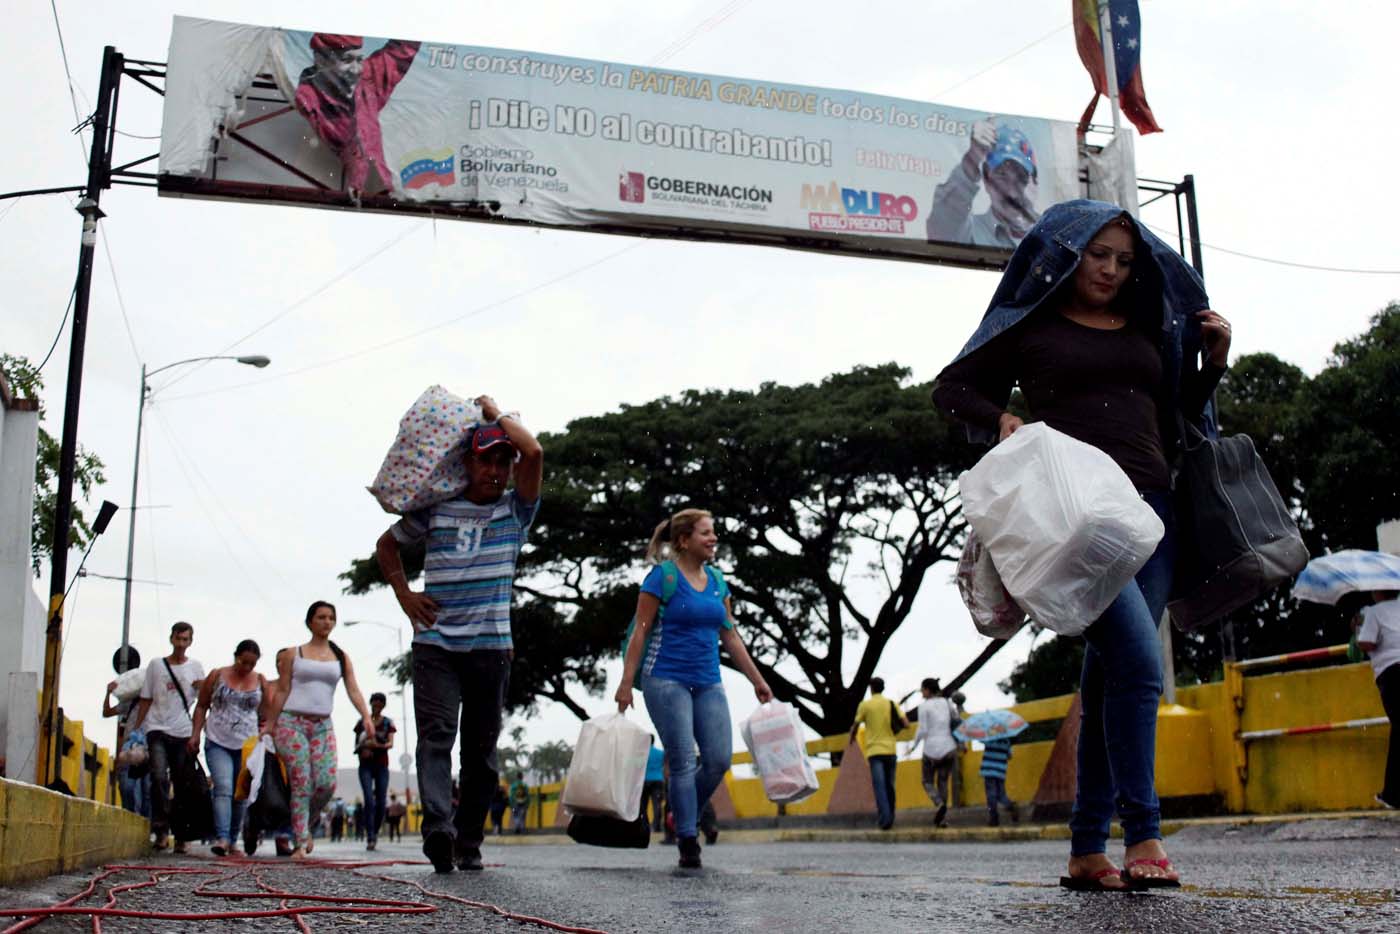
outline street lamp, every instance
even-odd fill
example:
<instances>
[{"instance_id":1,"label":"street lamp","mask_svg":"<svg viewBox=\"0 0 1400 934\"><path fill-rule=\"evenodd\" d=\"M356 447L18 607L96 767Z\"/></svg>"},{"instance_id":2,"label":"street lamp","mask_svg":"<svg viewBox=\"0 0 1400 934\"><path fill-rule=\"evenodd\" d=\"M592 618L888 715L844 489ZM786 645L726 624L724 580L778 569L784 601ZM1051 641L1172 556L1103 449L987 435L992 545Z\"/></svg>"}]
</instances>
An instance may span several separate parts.
<instances>
[{"instance_id":1,"label":"street lamp","mask_svg":"<svg viewBox=\"0 0 1400 934\"><path fill-rule=\"evenodd\" d=\"M407 733L408 723L406 693L407 683L401 685L398 692L401 699L401 730L403 737L403 751L398 759L404 776L406 798L410 795L410 768L413 763L413 757L408 750L408 742ZM397 638L399 655L403 656L402 627L380 621L368 620L345 620L344 626L369 625L393 631Z\"/></svg>"},{"instance_id":2,"label":"street lamp","mask_svg":"<svg viewBox=\"0 0 1400 934\"><path fill-rule=\"evenodd\" d=\"M241 364L264 368L271 362L268 357L261 355L228 356L215 355L185 359L148 371L144 363L141 368L141 380L138 401L138 413L128 534L121 641L121 646L118 664L119 673L124 673L128 667L128 661L135 531L141 436L145 403L150 393L147 380L152 376L175 367L197 362L216 360L232 360Z\"/></svg>"}]
</instances>

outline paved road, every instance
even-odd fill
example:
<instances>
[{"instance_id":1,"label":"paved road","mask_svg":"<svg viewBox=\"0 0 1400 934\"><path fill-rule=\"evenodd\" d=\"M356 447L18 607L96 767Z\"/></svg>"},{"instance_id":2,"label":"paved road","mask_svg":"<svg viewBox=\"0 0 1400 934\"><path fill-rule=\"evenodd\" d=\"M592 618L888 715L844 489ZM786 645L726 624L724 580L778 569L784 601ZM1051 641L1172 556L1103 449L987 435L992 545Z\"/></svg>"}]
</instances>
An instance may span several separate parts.
<instances>
[{"instance_id":1,"label":"paved road","mask_svg":"<svg viewBox=\"0 0 1400 934\"><path fill-rule=\"evenodd\" d=\"M292 890L418 900L439 904L439 912L411 917L308 916L312 931L529 931L479 909L419 895L405 883L418 881L433 890L568 924L612 932L796 932L1065 931L1203 932L1214 931L1400 931L1400 822L1316 821L1268 828L1191 827L1169 839L1168 845L1188 883L1181 891L1136 895L1074 894L1055 886L1067 848L1063 842L892 844L860 843L747 843L730 834L705 851L704 871L678 871L672 848L613 852L554 842L487 846L485 873L435 876L422 865L369 869L394 881L358 878L342 870L293 868L280 861L261 873L262 884ZM121 905L203 912L224 905L190 895L196 876L121 895ZM104 931L294 931L291 920L186 923L104 919ZM48 904L79 891L87 873L0 892L0 903ZM322 844L316 855L347 860L366 857L361 847ZM77 918L40 924L40 932L91 930ZM417 859L415 845L382 846L377 857ZM211 868L212 860L163 858L155 862L173 867ZM251 875L245 874L216 883L221 890L250 889ZM244 907L272 906L269 902L242 902Z\"/></svg>"}]
</instances>

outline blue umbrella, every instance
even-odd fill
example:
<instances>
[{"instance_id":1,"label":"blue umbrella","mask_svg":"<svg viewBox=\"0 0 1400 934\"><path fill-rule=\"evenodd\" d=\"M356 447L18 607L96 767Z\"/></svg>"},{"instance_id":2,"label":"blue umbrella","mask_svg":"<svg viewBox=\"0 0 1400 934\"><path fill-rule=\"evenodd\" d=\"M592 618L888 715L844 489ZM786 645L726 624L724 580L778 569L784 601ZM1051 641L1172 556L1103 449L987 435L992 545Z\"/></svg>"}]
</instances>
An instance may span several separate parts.
<instances>
[{"instance_id":1,"label":"blue umbrella","mask_svg":"<svg viewBox=\"0 0 1400 934\"><path fill-rule=\"evenodd\" d=\"M1312 559L1298 577L1293 588L1293 596L1298 600L1334 605L1345 595L1355 592L1400 590L1400 556L1377 551L1349 549Z\"/></svg>"},{"instance_id":2,"label":"blue umbrella","mask_svg":"<svg viewBox=\"0 0 1400 934\"><path fill-rule=\"evenodd\" d=\"M1019 715L1009 710L1001 709L981 712L968 716L954 732L956 738L963 741L974 740L983 741L1013 737L1028 728L1028 723Z\"/></svg>"}]
</instances>

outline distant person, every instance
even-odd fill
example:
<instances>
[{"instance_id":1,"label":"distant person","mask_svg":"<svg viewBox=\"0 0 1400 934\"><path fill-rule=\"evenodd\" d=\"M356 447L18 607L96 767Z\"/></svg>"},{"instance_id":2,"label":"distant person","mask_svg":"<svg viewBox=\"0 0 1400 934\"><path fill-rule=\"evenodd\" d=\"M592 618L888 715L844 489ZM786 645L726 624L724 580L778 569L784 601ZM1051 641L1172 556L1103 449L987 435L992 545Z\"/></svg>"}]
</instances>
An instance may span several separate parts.
<instances>
[{"instance_id":1,"label":"distant person","mask_svg":"<svg viewBox=\"0 0 1400 934\"><path fill-rule=\"evenodd\" d=\"M504 816L509 804L508 794L505 786L498 781L493 791L490 807L490 817L493 829L495 835L499 836L503 834Z\"/></svg>"},{"instance_id":2,"label":"distant person","mask_svg":"<svg viewBox=\"0 0 1400 934\"><path fill-rule=\"evenodd\" d=\"M152 787L151 824L156 837L155 848L162 851L168 844L171 819L174 810L184 803L176 799L172 774L178 774L185 769L188 752L187 742L192 733L194 723L188 710L206 676L202 665L185 654L193 640L193 627L187 622L175 622L170 631L171 655L148 665L133 729L144 728L146 734ZM187 853L187 841L177 840L173 851L180 854Z\"/></svg>"},{"instance_id":3,"label":"distant person","mask_svg":"<svg viewBox=\"0 0 1400 934\"><path fill-rule=\"evenodd\" d=\"M330 842L338 842L343 838L345 825L347 817L347 805L341 798L336 797L331 804L330 831Z\"/></svg>"},{"instance_id":4,"label":"distant person","mask_svg":"<svg viewBox=\"0 0 1400 934\"><path fill-rule=\"evenodd\" d=\"M259 733L259 710L264 707L266 679L255 670L260 658L260 648L254 640L244 639L234 649L234 664L212 670L200 688L193 720L193 731L188 743L189 754L196 755L201 731L205 739L205 758L213 784L213 803L215 840L210 850L217 856L225 856L240 833L246 802L234 799L234 790L241 763L243 743Z\"/></svg>"},{"instance_id":5,"label":"distant person","mask_svg":"<svg viewBox=\"0 0 1400 934\"><path fill-rule=\"evenodd\" d=\"M370 735L374 732L372 715L358 684L350 657L328 637L336 625L335 605L319 600L309 605L304 622L310 632L310 640L278 656L279 680L277 698L270 707L263 732L273 736L278 754L286 768L290 791L294 848L290 857L304 860L313 849L312 815L320 814L333 794L336 785L337 745L331 716L337 684L343 680L347 694Z\"/></svg>"},{"instance_id":6,"label":"distant person","mask_svg":"<svg viewBox=\"0 0 1400 934\"><path fill-rule=\"evenodd\" d=\"M148 758L143 760L139 766L126 764L142 755L148 756L144 731L132 731L139 707L139 697L117 702L115 694L118 688L118 679L108 683L104 697L102 714L104 718L119 717L116 747L118 751L116 774L121 801L124 809L150 819L150 807ZM134 646L127 646L126 671L140 674L141 656ZM122 651L119 647L113 655L113 668L118 675L122 675ZM129 752L137 746L141 747L142 753Z\"/></svg>"},{"instance_id":7,"label":"distant person","mask_svg":"<svg viewBox=\"0 0 1400 934\"><path fill-rule=\"evenodd\" d=\"M665 754L654 742L649 749L642 792L641 816L646 817L648 801L651 807L651 829L655 832L662 831L664 823Z\"/></svg>"},{"instance_id":8,"label":"distant person","mask_svg":"<svg viewBox=\"0 0 1400 934\"><path fill-rule=\"evenodd\" d=\"M407 814L407 806L399 800L396 793L391 793L389 802L386 809L386 821L389 838L391 842L402 840L401 825Z\"/></svg>"},{"instance_id":9,"label":"distant person","mask_svg":"<svg viewBox=\"0 0 1400 934\"><path fill-rule=\"evenodd\" d=\"M484 419L467 440L465 457L468 485L461 496L406 515L378 539L376 553L380 569L414 628L412 661L423 850L438 873L482 870L480 849L493 789L499 780L496 750L513 653L510 615L517 558L538 511L543 478L543 449L515 413L505 412L487 395L476 398ZM423 592L408 587L400 548L427 543ZM447 794L451 784L451 752L460 732L460 805L454 805Z\"/></svg>"},{"instance_id":10,"label":"distant person","mask_svg":"<svg viewBox=\"0 0 1400 934\"><path fill-rule=\"evenodd\" d=\"M1397 592L1374 592L1376 602L1362 610L1362 624L1357 636L1358 646L1369 655L1384 710L1391 724L1383 787L1374 799L1386 808L1400 808L1400 745L1395 738L1395 725L1400 722L1400 600Z\"/></svg>"},{"instance_id":11,"label":"distant person","mask_svg":"<svg viewBox=\"0 0 1400 934\"><path fill-rule=\"evenodd\" d=\"M366 813L364 822L367 850L376 850L378 831L385 818L390 768L389 751L393 746L396 727L392 720L383 713L388 699L383 692L374 692L369 701L376 733L367 739L362 723L356 726L356 751L359 759L358 772Z\"/></svg>"},{"instance_id":12,"label":"distant person","mask_svg":"<svg viewBox=\"0 0 1400 934\"><path fill-rule=\"evenodd\" d=\"M377 171L383 184L392 187L393 175L385 162L380 114L395 89L410 68L421 44L414 41L390 40L380 49L366 57L363 36L315 33L309 42L314 64L302 71L294 97L295 108L306 118L318 136L343 163L346 189L357 200L368 186L371 168Z\"/></svg>"},{"instance_id":13,"label":"distant person","mask_svg":"<svg viewBox=\"0 0 1400 934\"><path fill-rule=\"evenodd\" d=\"M872 677L869 682L870 696L860 704L850 731L850 742L855 742L859 725L864 724L866 729L865 755L868 763L876 801L878 826L882 830L889 830L893 826L896 803L895 776L897 761L897 749L896 734L907 727L908 723L899 707L882 693L885 686L882 678Z\"/></svg>"},{"instance_id":14,"label":"distant person","mask_svg":"<svg viewBox=\"0 0 1400 934\"><path fill-rule=\"evenodd\" d=\"M974 123L970 131L968 150L946 179L935 190L926 226L928 240L1014 249L1040 217L1035 205L1038 195L1038 170L1035 153L1026 134L1018 128L986 120ZM987 211L976 215L971 214L974 199L984 184L990 204Z\"/></svg>"},{"instance_id":15,"label":"distant person","mask_svg":"<svg viewBox=\"0 0 1400 934\"><path fill-rule=\"evenodd\" d=\"M999 826L999 806L1009 809L1013 823L1019 820L1015 804L1007 796L1005 784L1009 762L1012 757L1012 744L1009 738L985 740L980 770L980 774L983 779L988 813L988 826Z\"/></svg>"},{"instance_id":16,"label":"distant person","mask_svg":"<svg viewBox=\"0 0 1400 934\"><path fill-rule=\"evenodd\" d=\"M524 781L523 772L517 772L509 788L508 794L510 802L512 833L519 834L524 833L529 805L529 788Z\"/></svg>"},{"instance_id":17,"label":"distant person","mask_svg":"<svg viewBox=\"0 0 1400 934\"><path fill-rule=\"evenodd\" d=\"M922 743L921 777L923 786L936 808L934 822L937 827L945 827L948 804L948 785L956 763L958 744L952 732L960 721L954 702L940 694L940 681L935 678L925 678L921 685L922 702L918 709L918 728L910 747L910 753Z\"/></svg>"},{"instance_id":18,"label":"distant person","mask_svg":"<svg viewBox=\"0 0 1400 934\"><path fill-rule=\"evenodd\" d=\"M719 670L721 645L736 667L748 678L760 703L770 701L773 693L754 663L736 629L729 590L722 574L713 566L718 540L713 517L707 510L683 509L655 526L645 554L653 566L642 583L635 612L635 626L626 648L621 683L614 696L621 713L634 704L633 685L638 675L649 715L661 738L669 773L668 799L675 821L680 868L702 868L697 823L700 811L722 782L732 760L732 722Z\"/></svg>"}]
</instances>

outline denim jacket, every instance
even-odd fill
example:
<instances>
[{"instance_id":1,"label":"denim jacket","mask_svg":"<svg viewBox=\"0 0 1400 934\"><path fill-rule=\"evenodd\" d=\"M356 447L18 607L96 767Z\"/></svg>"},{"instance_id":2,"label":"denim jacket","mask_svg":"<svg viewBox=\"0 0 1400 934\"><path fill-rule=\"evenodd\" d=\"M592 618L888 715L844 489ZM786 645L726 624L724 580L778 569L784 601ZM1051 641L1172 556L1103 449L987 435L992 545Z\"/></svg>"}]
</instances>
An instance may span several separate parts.
<instances>
[{"instance_id":1,"label":"denim jacket","mask_svg":"<svg viewBox=\"0 0 1400 934\"><path fill-rule=\"evenodd\" d=\"M1125 213L1119 205L1078 198L1051 206L1016 248L980 325L953 361L960 360L1022 321L1072 276L1087 245L1103 226ZM1199 369L1203 335L1195 313L1210 306L1201 278L1183 258L1136 219L1132 219L1141 241L1147 248L1149 262L1135 262L1134 275L1144 302L1138 311L1160 321L1159 350L1168 379L1167 397L1173 409L1178 409L1182 377ZM1208 437L1219 437L1212 401L1199 413L1182 413ZM971 426L967 427L970 442L992 444L997 440L992 432ZM1178 433L1174 418L1162 418L1168 452L1175 448Z\"/></svg>"}]
</instances>

